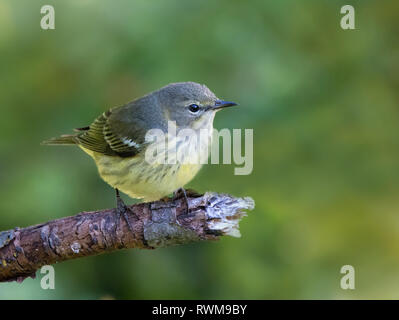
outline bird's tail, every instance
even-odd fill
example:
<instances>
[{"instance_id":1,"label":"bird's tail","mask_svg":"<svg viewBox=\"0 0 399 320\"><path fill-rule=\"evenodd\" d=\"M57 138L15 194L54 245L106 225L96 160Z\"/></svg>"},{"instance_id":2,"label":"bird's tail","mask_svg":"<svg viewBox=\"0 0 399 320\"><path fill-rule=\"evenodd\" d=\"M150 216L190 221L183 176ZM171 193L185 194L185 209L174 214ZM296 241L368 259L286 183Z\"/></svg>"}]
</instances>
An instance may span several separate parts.
<instances>
[{"instance_id":1,"label":"bird's tail","mask_svg":"<svg viewBox=\"0 0 399 320\"><path fill-rule=\"evenodd\" d=\"M42 142L41 145L73 145L78 144L78 142L76 138L76 135L62 135L62 136L49 139Z\"/></svg>"}]
</instances>

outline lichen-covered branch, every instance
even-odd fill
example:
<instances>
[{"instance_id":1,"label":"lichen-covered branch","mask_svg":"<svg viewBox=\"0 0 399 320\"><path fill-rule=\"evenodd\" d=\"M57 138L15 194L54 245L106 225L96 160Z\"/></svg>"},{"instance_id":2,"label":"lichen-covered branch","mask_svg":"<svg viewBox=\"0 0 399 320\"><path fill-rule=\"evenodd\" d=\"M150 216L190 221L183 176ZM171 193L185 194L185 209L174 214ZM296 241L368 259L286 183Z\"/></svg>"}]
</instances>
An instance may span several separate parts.
<instances>
[{"instance_id":1,"label":"lichen-covered branch","mask_svg":"<svg viewBox=\"0 0 399 320\"><path fill-rule=\"evenodd\" d=\"M250 210L254 208L254 201L250 198L236 198L229 195L213 193L209 193L188 197L189 211L187 211L185 198L164 200L148 203L137 204L130 207L130 212L127 217L132 230L130 230L125 220L118 215L115 209L110 209L92 212L83 212L76 215L25 228L0 232L0 282L9 281L21 281L27 277L34 277L36 272L41 266L72 259L99 254L126 248L136 248L149 249L193 242L203 240L215 240L224 235L239 237L238 223L245 214L244 210Z\"/></svg>"}]
</instances>

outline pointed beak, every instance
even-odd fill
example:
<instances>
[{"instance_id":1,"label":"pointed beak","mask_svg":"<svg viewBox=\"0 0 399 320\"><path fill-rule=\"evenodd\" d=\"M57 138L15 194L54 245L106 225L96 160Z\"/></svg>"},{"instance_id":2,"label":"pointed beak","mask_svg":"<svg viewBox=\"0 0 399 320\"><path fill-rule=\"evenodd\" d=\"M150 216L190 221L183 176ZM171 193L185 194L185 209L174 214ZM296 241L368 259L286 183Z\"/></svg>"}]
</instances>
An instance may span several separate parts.
<instances>
[{"instance_id":1,"label":"pointed beak","mask_svg":"<svg viewBox=\"0 0 399 320\"><path fill-rule=\"evenodd\" d=\"M212 108L214 110L220 109L228 107L237 106L237 103L229 101L217 100Z\"/></svg>"}]
</instances>

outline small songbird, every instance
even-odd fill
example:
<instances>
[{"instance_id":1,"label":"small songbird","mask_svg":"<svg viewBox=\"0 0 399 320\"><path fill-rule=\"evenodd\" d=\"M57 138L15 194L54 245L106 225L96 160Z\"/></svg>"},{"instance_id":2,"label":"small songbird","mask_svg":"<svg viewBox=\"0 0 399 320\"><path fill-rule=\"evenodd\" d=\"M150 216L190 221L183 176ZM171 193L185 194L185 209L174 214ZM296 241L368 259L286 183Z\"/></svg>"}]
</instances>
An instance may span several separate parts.
<instances>
[{"instance_id":1,"label":"small songbird","mask_svg":"<svg viewBox=\"0 0 399 320\"><path fill-rule=\"evenodd\" d=\"M210 150L206 145L211 140L215 113L220 109L236 105L236 103L218 99L215 94L204 85L192 82L173 83L122 106L110 109L102 114L89 126L77 129L75 134L65 135L45 141L41 144L50 145L77 145L94 159L100 175L103 180L116 189L118 208L126 208L119 196L118 189L133 198L143 199L145 201L157 200L177 190L182 188L195 177L202 165L199 161L177 161L173 162L147 161L146 152L151 146L161 154L179 153L184 157L192 159L207 158ZM168 139L173 148L169 146L163 150L157 145L158 141L149 141L146 134L152 129L158 129L167 132L172 122L177 135L175 139ZM179 132L184 129L188 129L199 134L204 128L208 135L208 139L203 139L193 147L184 136L179 139Z\"/></svg>"}]
</instances>

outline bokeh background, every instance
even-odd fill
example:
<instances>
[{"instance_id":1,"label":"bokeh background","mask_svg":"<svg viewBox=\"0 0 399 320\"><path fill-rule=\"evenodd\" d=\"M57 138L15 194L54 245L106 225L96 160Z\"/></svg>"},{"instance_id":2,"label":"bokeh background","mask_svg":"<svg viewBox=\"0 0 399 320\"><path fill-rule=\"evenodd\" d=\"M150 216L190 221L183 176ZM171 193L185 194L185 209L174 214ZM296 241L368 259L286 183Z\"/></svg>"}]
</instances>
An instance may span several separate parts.
<instances>
[{"instance_id":1,"label":"bokeh background","mask_svg":"<svg viewBox=\"0 0 399 320\"><path fill-rule=\"evenodd\" d=\"M399 298L399 104L399 33L398 6L395 1L246 1L218 0L193 1L173 0L98 1L80 0L62 1L2 0L0 7L0 230L26 226L84 211L114 207L114 191L99 178L92 159L76 148L39 146L41 141L89 124L98 114L111 107L120 105L171 82L194 81L207 84L219 97L239 102L241 107L217 114L215 128L254 128L254 170L250 176L234 176L234 165L207 165L189 186L200 191L212 190L255 198L256 208L241 224L242 239L225 238L218 242L202 243L150 251L125 251L56 264L56 290L40 289L40 276L18 283L0 284L0 298L61 299L231 299L308 299ZM347 264L354 266L356 273L356 289L345 291L340 288L340 267ZM46 4L54 5L56 30L43 31L40 27L40 7ZM342 30L340 8L345 4L355 5L356 30Z\"/></svg>"}]
</instances>

